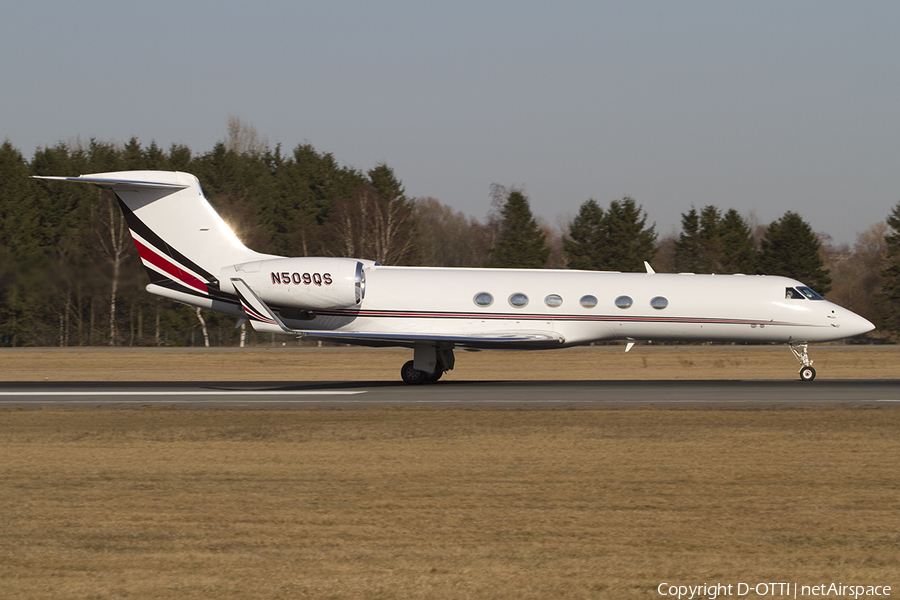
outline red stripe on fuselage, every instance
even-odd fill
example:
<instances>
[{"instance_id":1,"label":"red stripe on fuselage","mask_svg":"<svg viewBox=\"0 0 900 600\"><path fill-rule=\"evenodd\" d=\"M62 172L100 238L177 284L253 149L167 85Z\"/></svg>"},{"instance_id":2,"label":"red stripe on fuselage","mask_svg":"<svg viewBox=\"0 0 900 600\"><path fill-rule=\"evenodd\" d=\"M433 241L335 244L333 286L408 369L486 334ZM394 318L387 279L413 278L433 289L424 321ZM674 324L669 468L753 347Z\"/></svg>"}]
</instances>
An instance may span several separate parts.
<instances>
[{"instance_id":1,"label":"red stripe on fuselage","mask_svg":"<svg viewBox=\"0 0 900 600\"><path fill-rule=\"evenodd\" d=\"M177 281L206 294L208 293L204 282L167 260L162 256L136 239L133 239L141 259L155 266L163 271Z\"/></svg>"}]
</instances>

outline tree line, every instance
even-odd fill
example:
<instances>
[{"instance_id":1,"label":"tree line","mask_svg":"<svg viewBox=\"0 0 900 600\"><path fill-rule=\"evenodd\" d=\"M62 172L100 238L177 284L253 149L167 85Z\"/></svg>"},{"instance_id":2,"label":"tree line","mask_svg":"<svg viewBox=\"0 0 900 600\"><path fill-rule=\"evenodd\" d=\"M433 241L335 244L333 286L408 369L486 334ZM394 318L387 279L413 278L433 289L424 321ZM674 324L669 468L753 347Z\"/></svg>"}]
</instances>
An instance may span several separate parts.
<instances>
[{"instance_id":1,"label":"tree line","mask_svg":"<svg viewBox=\"0 0 900 600\"><path fill-rule=\"evenodd\" d=\"M271 342L270 336L233 328L235 319L179 304L145 293L146 277L112 193L92 186L74 186L30 179L30 175L68 175L125 170L159 169L191 172L199 178L209 201L248 246L261 252L291 256L352 256L394 265L542 268L641 271L649 260L658 272L775 274L798 278L836 302L878 323L877 336L892 338L900 328L900 224L900 203L885 220L862 233L854 246L838 246L813 231L800 215L790 211L768 226L749 222L736 211L707 206L682 213L681 233L661 238L642 207L632 197L615 200L605 207L592 200L585 201L572 221L557 229L536 221L523 188L492 185L490 211L484 222L447 207L434 198L409 198L392 168L382 163L364 171L340 165L333 156L301 143L289 153L260 141L253 129L232 118L226 138L203 155L177 144L165 149L133 139L124 144L92 140L39 148L30 161L7 141L0 145L0 346L73 346L236 345Z\"/></svg>"},{"instance_id":2,"label":"tree line","mask_svg":"<svg viewBox=\"0 0 900 600\"><path fill-rule=\"evenodd\" d=\"M300 144L290 154L253 143L253 132L238 123L211 151L198 156L182 144L164 150L153 143L143 147L136 138L122 144L93 140L37 149L30 162L7 141L0 145L0 346L193 345L233 345L250 335L250 341L263 342L269 338L246 331L234 331L234 319L170 302L143 291L148 281L112 192L91 186L75 186L30 179L31 175L74 175L111 171L153 169L186 171L197 175L210 202L248 246L261 252L297 256L362 256L388 264L404 264L416 260L413 233L414 202L406 196L402 185L388 165L377 165L365 172L339 165L332 155L316 151L310 144Z\"/></svg>"}]
</instances>

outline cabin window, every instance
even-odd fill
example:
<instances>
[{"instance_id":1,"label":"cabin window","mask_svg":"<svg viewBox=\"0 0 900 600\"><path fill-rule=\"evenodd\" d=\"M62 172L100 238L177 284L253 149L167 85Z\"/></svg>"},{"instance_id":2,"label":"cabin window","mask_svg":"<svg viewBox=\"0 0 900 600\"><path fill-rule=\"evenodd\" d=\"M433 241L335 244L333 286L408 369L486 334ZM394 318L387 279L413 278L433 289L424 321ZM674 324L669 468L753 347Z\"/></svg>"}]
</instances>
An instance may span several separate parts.
<instances>
[{"instance_id":1,"label":"cabin window","mask_svg":"<svg viewBox=\"0 0 900 600\"><path fill-rule=\"evenodd\" d=\"M580 299L580 303L582 307L589 308L594 308L598 304L598 300L595 296L591 295L585 295Z\"/></svg>"},{"instance_id":2,"label":"cabin window","mask_svg":"<svg viewBox=\"0 0 900 600\"><path fill-rule=\"evenodd\" d=\"M519 293L514 293L509 298L509 302L511 306L518 307L523 307L527 305L529 300L525 294Z\"/></svg>"},{"instance_id":3,"label":"cabin window","mask_svg":"<svg viewBox=\"0 0 900 600\"><path fill-rule=\"evenodd\" d=\"M802 294L796 289L792 287L786 287L785 298L788 299L804 299L804 295Z\"/></svg>"},{"instance_id":4,"label":"cabin window","mask_svg":"<svg viewBox=\"0 0 900 600\"><path fill-rule=\"evenodd\" d=\"M651 299L650 304L654 309L662 309L666 308L668 304L668 300L664 297L658 296Z\"/></svg>"},{"instance_id":5,"label":"cabin window","mask_svg":"<svg viewBox=\"0 0 900 600\"><path fill-rule=\"evenodd\" d=\"M562 297L556 294L552 294L547 296L544 301L546 305L550 307L560 307L563 301Z\"/></svg>"},{"instance_id":6,"label":"cabin window","mask_svg":"<svg viewBox=\"0 0 900 600\"><path fill-rule=\"evenodd\" d=\"M474 297L474 301L476 305L484 307L490 306L493 302L493 296L489 293L485 292L481 292Z\"/></svg>"},{"instance_id":7,"label":"cabin window","mask_svg":"<svg viewBox=\"0 0 900 600\"><path fill-rule=\"evenodd\" d=\"M615 299L615 304L618 308L625 309L629 308L633 305L633 301L631 297L627 296L620 296Z\"/></svg>"},{"instance_id":8,"label":"cabin window","mask_svg":"<svg viewBox=\"0 0 900 600\"><path fill-rule=\"evenodd\" d=\"M811 300L824 300L824 298L810 288L805 286L798 286L797 289L807 298Z\"/></svg>"}]
</instances>

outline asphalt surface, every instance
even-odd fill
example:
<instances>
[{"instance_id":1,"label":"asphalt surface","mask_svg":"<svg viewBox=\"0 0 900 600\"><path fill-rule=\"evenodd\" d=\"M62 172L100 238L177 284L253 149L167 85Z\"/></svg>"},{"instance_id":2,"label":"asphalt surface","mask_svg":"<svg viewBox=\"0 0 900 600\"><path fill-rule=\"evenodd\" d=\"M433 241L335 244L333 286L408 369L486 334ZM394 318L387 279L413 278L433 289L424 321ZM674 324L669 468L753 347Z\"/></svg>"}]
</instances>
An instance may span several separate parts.
<instances>
[{"instance_id":1,"label":"asphalt surface","mask_svg":"<svg viewBox=\"0 0 900 600\"><path fill-rule=\"evenodd\" d=\"M434 385L412 386L391 382L91 382L68 383L56 382L0 383L0 407L32 409L58 407L116 409L149 406L174 406L189 409L295 409L312 408L341 409L387 407L501 408L510 409L678 407L741 408L812 407L845 406L868 407L900 405L900 380L820 380L811 382L746 380L742 381L538 381L440 382Z\"/></svg>"}]
</instances>

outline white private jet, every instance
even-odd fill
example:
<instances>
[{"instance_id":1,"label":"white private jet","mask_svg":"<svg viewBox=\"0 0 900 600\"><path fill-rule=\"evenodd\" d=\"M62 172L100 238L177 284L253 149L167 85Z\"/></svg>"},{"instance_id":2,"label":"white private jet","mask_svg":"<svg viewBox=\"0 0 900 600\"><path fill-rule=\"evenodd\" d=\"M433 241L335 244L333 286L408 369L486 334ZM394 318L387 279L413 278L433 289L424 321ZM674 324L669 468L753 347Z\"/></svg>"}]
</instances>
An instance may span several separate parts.
<instances>
[{"instance_id":1,"label":"white private jet","mask_svg":"<svg viewBox=\"0 0 900 600\"><path fill-rule=\"evenodd\" d=\"M645 262L647 273L632 273L555 270L445 268L384 266L365 259L322 257L285 257L261 254L247 248L206 201L197 177L183 172L129 171L66 177L35 177L41 179L86 183L111 188L117 195L139 255L150 276L149 292L190 305L221 312L250 322L255 330L369 346L399 346L413 349L413 359L401 367L402 380L411 384L434 382L454 366L454 349L537 349L562 348L609 340L625 340L627 352L636 340L728 341L787 344L801 364L800 379L813 380L816 374L808 355L808 343L833 341L869 332L875 326L862 317L828 301L797 280L776 276L657 274Z\"/></svg>"}]
</instances>

